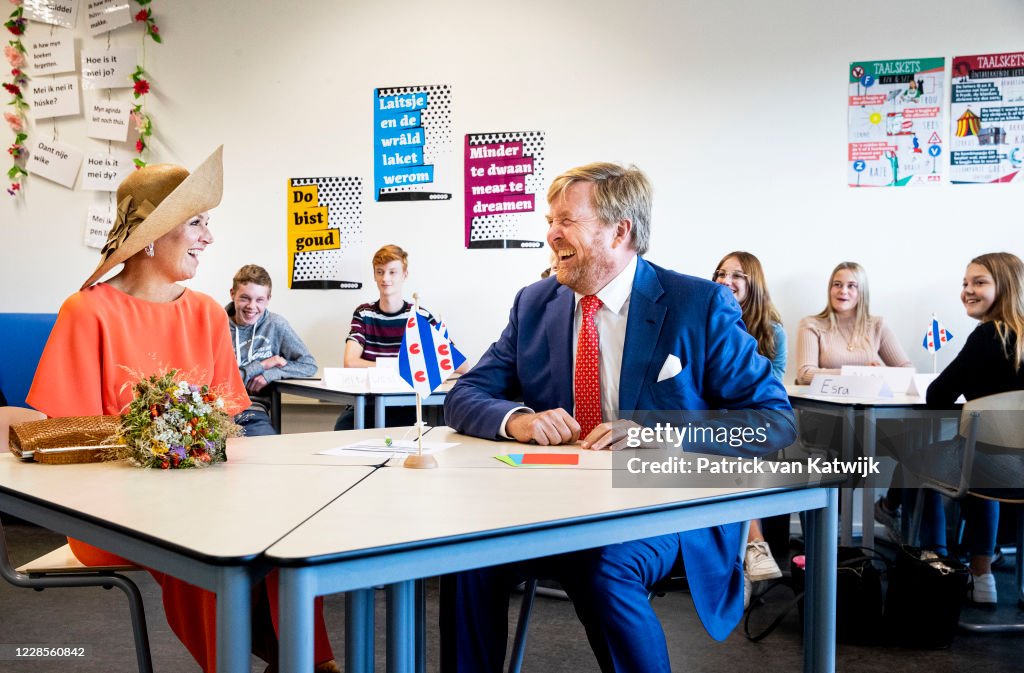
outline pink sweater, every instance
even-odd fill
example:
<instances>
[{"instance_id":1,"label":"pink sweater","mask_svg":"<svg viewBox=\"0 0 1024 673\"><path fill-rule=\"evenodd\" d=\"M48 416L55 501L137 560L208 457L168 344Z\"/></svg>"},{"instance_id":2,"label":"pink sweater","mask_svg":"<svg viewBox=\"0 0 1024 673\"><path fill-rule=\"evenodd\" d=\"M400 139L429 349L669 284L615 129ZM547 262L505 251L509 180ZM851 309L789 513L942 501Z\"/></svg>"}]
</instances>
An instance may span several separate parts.
<instances>
[{"instance_id":1,"label":"pink sweater","mask_svg":"<svg viewBox=\"0 0 1024 673\"><path fill-rule=\"evenodd\" d=\"M852 344L852 351L847 339L852 333L852 324L842 323L838 331L832 331L828 320L809 316L799 323L796 357L797 371L796 384L808 385L816 374L839 374L843 365L881 365L899 367L907 367L912 365L894 334L881 317L873 316L869 321L866 339Z\"/></svg>"}]
</instances>

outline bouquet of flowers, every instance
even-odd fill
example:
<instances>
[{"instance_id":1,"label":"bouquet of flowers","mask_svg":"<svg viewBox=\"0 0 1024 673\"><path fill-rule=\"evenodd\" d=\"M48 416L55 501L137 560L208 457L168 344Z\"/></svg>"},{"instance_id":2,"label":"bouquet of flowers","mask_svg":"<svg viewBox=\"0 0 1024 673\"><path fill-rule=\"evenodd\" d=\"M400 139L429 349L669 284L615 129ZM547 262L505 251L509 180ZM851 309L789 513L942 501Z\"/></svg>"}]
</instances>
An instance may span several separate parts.
<instances>
[{"instance_id":1,"label":"bouquet of flowers","mask_svg":"<svg viewBox=\"0 0 1024 673\"><path fill-rule=\"evenodd\" d=\"M226 460L226 439L241 432L224 409L224 400L206 385L198 386L179 379L179 370L172 369L164 373L143 378L133 385L134 398L121 419L112 458L127 459L138 466L165 469L202 467Z\"/></svg>"}]
</instances>

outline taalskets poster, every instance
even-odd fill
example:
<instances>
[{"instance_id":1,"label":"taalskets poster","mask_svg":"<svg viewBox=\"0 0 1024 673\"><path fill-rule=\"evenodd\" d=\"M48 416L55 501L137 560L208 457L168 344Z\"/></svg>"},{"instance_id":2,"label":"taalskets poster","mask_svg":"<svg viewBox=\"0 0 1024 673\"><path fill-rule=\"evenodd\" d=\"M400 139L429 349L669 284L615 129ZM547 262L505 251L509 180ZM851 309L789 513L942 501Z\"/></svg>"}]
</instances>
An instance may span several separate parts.
<instances>
[{"instance_id":1,"label":"taalskets poster","mask_svg":"<svg viewBox=\"0 0 1024 673\"><path fill-rule=\"evenodd\" d=\"M852 187L901 187L911 185L936 184L942 181L944 154L948 145L942 120L945 58L921 58L910 59L851 62L848 72L848 183Z\"/></svg>"},{"instance_id":2,"label":"taalskets poster","mask_svg":"<svg viewBox=\"0 0 1024 673\"><path fill-rule=\"evenodd\" d=\"M450 200L452 196L451 181L451 85L429 85L380 88L374 90L374 193L376 201Z\"/></svg>"},{"instance_id":3,"label":"taalskets poster","mask_svg":"<svg viewBox=\"0 0 1024 673\"><path fill-rule=\"evenodd\" d=\"M361 277L362 248L362 179L357 177L323 177L319 178L292 178L287 183L287 258L289 287L293 289L361 289L362 283L353 279Z\"/></svg>"},{"instance_id":4,"label":"taalskets poster","mask_svg":"<svg viewBox=\"0 0 1024 673\"><path fill-rule=\"evenodd\" d=\"M950 117L950 180L955 184L972 184L1013 182L1021 180L1021 167L1024 157L1024 52L953 57Z\"/></svg>"},{"instance_id":5,"label":"taalskets poster","mask_svg":"<svg viewBox=\"0 0 1024 673\"><path fill-rule=\"evenodd\" d=\"M546 227L536 213L538 194L542 204L544 199L543 171L545 134L541 131L473 133L465 135L464 179L465 183L465 247L470 248L542 248Z\"/></svg>"}]
</instances>

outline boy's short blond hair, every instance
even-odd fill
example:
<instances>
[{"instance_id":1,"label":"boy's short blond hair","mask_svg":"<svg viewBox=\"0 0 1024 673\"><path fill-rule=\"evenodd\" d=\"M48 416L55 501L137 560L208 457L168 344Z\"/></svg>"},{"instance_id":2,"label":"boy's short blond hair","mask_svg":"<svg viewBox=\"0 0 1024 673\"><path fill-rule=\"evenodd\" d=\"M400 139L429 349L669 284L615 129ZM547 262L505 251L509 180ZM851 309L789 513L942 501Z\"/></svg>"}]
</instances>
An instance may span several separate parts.
<instances>
[{"instance_id":1,"label":"boy's short blond hair","mask_svg":"<svg viewBox=\"0 0 1024 673\"><path fill-rule=\"evenodd\" d=\"M375 268L379 266L383 266L394 261L402 261L403 271L407 271L407 266L408 254L399 246L393 244L389 244L380 248L374 255L372 259L372 266Z\"/></svg>"}]
</instances>

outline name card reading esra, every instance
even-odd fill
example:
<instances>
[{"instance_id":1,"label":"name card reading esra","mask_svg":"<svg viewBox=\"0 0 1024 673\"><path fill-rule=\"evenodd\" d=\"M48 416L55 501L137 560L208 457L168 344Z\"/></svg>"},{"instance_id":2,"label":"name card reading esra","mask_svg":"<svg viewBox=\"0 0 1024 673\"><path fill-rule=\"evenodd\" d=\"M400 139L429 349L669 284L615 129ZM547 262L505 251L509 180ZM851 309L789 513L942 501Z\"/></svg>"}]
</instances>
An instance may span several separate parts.
<instances>
[{"instance_id":1,"label":"name card reading esra","mask_svg":"<svg viewBox=\"0 0 1024 673\"><path fill-rule=\"evenodd\" d=\"M879 377L853 376L819 374L814 376L808 390L811 395L834 397L865 398L893 398L893 392L884 379Z\"/></svg>"}]
</instances>

